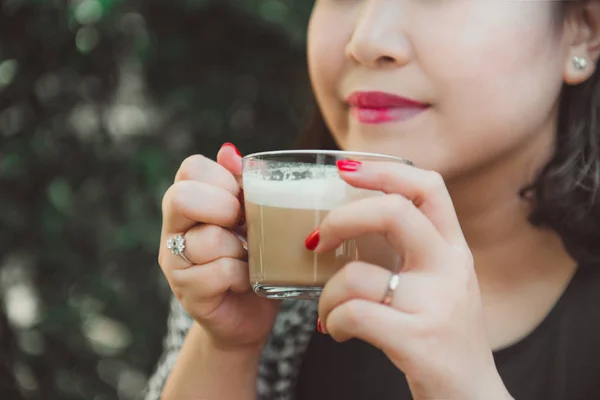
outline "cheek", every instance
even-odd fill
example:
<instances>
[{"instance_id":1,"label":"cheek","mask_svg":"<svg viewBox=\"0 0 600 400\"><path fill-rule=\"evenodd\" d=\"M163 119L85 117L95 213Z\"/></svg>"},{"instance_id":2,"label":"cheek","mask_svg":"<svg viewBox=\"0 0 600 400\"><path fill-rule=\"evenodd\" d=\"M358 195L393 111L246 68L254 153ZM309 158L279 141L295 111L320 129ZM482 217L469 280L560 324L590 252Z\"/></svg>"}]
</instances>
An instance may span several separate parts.
<instances>
[{"instance_id":1,"label":"cheek","mask_svg":"<svg viewBox=\"0 0 600 400\"><path fill-rule=\"evenodd\" d=\"M345 52L346 46L352 34L351 24L347 16L333 9L327 9L326 7L317 5L312 15L308 29L308 45L307 49L309 73L314 94L324 117L329 126L336 132L343 131L344 127L338 126L344 121L340 106L340 100L336 91L339 82L344 73L347 63ZM337 21L336 26L332 27L331 21Z\"/></svg>"},{"instance_id":2,"label":"cheek","mask_svg":"<svg viewBox=\"0 0 600 400\"><path fill-rule=\"evenodd\" d=\"M321 92L334 84L335 77L340 73L343 66L343 60L340 60L340 54L344 55L343 32L329 28L330 22L335 17L335 13L326 9L322 6L316 5L310 20L308 28L308 41L307 48L308 62L310 77L316 92Z\"/></svg>"},{"instance_id":3,"label":"cheek","mask_svg":"<svg viewBox=\"0 0 600 400\"><path fill-rule=\"evenodd\" d=\"M550 118L562 84L563 56L558 39L554 39L549 15L530 13L507 15L510 10L508 5L505 10L499 9L494 18L480 18L480 22L467 24L469 28L441 38L444 43L429 44L440 48L440 52L423 55L424 59L429 57L423 66L439 96L438 110L444 129L451 130L455 139L464 138L455 142L455 146L461 146L466 151L482 150L499 151L515 145L525 137L539 131Z\"/></svg>"},{"instance_id":4,"label":"cheek","mask_svg":"<svg viewBox=\"0 0 600 400\"><path fill-rule=\"evenodd\" d=\"M556 65L560 57L557 50L558 42L550 38L553 34L550 22L550 12L542 13L539 7L525 7L522 2L492 2L500 5L487 7L481 6L465 16L464 28L456 29L458 22L453 21L450 26L439 27L447 34L443 35L421 34L422 41L414 47L427 50L418 56L424 60L425 74L432 79L436 89L443 92L446 88L455 89L459 87L467 90L475 84L480 85L478 89L494 89L494 93L503 93L502 88L513 87L527 89L523 85L530 86L535 83L536 78L543 79L551 75L561 74L561 65Z\"/></svg>"}]
</instances>

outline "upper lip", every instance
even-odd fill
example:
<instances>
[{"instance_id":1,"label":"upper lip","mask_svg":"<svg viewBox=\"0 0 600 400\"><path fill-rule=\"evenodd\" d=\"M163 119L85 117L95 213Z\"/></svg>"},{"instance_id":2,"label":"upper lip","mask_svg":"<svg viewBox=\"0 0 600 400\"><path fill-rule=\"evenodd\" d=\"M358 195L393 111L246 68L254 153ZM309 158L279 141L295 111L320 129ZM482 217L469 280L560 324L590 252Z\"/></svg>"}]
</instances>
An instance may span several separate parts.
<instances>
[{"instance_id":1,"label":"upper lip","mask_svg":"<svg viewBox=\"0 0 600 400\"><path fill-rule=\"evenodd\" d=\"M393 94L379 91L355 91L349 95L346 101L350 106L354 107L370 109L401 108L401 107L422 108L428 107L429 105L418 101Z\"/></svg>"}]
</instances>

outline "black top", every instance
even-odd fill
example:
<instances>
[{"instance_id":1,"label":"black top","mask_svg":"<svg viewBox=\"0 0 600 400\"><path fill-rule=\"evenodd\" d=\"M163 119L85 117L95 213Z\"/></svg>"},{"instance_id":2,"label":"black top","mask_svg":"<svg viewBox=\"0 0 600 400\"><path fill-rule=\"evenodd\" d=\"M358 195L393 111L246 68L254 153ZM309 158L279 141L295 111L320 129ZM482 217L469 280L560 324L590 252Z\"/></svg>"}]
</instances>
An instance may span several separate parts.
<instances>
[{"instance_id":1,"label":"black top","mask_svg":"<svg viewBox=\"0 0 600 400\"><path fill-rule=\"evenodd\" d=\"M497 368L508 390L516 400L600 400L600 266L578 267L578 269L564 293L544 320L527 336L515 344L494 353ZM343 399L348 400L412 400L405 378L381 351L363 341L353 340L338 345L329 335L317 334L313 336L302 364L297 389L297 400Z\"/></svg>"}]
</instances>

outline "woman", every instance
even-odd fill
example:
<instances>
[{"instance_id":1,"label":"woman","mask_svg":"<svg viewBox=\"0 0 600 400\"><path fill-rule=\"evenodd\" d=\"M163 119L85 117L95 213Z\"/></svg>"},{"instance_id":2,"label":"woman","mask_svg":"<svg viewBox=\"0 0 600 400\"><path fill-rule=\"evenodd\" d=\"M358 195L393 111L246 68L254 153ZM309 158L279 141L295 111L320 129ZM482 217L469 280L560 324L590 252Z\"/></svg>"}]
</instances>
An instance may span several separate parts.
<instances>
[{"instance_id":1,"label":"woman","mask_svg":"<svg viewBox=\"0 0 600 400\"><path fill-rule=\"evenodd\" d=\"M390 304L382 302L390 271L364 263L350 263L329 280L319 302L288 301L281 304L254 296L249 287L245 252L236 237L225 229L240 223L240 157L233 145L225 145L218 154L218 164L197 155L185 160L164 200L164 221L159 262L177 298L191 318L175 303L167 344L170 350L153 380L147 399L197 399L485 399L600 399L600 313L594 309L600 301L600 80L595 69L600 51L600 6L599 2L505 1L317 0L309 28L309 69L318 105L328 128L317 147L336 145L343 149L391 154L413 160L418 168L399 165L382 169L351 162L339 166L341 177L354 186L384 190L388 195L349 205L332 212L306 244L317 253L334 247L343 239L365 233L383 233L406 262ZM187 261L170 253L164 242L185 233ZM179 339L191 327L179 352Z\"/></svg>"}]
</instances>

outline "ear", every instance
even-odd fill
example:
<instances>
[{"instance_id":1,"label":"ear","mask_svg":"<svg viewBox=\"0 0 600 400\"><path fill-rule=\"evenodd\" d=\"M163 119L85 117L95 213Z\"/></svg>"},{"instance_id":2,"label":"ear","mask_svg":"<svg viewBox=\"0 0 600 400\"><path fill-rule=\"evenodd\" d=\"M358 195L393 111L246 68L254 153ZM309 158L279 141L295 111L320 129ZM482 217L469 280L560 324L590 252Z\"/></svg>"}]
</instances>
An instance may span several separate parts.
<instances>
[{"instance_id":1,"label":"ear","mask_svg":"<svg viewBox=\"0 0 600 400\"><path fill-rule=\"evenodd\" d=\"M600 1L592 0L584 2L581 6L575 5L571 12L567 15L566 27L570 45L565 62L564 77L565 84L576 85L582 83L591 77L597 67L597 63L600 56ZM578 57L585 60L586 68L577 68L576 61Z\"/></svg>"}]
</instances>

